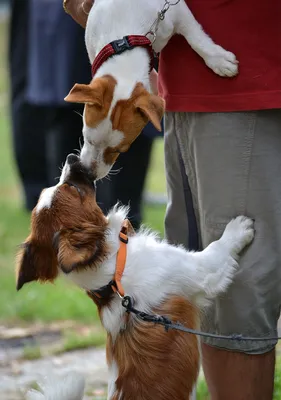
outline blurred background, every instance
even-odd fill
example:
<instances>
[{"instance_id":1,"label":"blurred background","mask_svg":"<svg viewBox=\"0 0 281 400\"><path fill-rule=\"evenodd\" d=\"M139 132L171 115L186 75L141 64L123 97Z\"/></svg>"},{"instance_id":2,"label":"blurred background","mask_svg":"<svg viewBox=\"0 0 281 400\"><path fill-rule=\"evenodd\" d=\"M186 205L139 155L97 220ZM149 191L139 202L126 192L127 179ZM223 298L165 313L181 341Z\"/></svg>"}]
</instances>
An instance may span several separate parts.
<instances>
[{"instance_id":1,"label":"blurred background","mask_svg":"<svg viewBox=\"0 0 281 400\"><path fill-rule=\"evenodd\" d=\"M28 388L33 387L40 376L51 372L56 374L75 369L80 371L87 377L87 398L104 399L107 379L104 350L105 336L98 320L95 306L81 291L61 281L53 285L30 284L17 294L15 287L15 256L18 246L29 233L30 211L36 203L39 193L43 187L55 184L63 161L67 153L78 148L81 139L82 109L74 109L63 103L63 98L75 82L89 82L90 70L84 46L83 32L61 9L61 2L56 0L22 0L8 1L0 0L0 217L0 399L7 400L24 399L24 394ZM163 146L163 138L156 135L150 127L133 151L129 159L120 160L114 170L120 170L99 186L98 190L100 203L105 209L125 194L122 186L131 187L132 191L124 190L134 209L130 217L137 228L141 221L163 234L163 221L165 209L165 188ZM130 162L141 155L139 172L131 173ZM80 68L71 68L78 64Z\"/></svg>"}]
</instances>

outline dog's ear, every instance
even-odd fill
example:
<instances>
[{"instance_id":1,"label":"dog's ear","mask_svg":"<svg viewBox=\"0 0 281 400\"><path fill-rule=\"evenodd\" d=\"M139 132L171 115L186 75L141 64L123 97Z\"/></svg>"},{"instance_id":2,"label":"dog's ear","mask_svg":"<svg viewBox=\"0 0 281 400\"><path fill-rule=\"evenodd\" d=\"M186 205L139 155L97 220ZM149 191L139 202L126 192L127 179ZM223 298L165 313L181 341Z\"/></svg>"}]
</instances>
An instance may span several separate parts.
<instances>
[{"instance_id":1,"label":"dog's ear","mask_svg":"<svg viewBox=\"0 0 281 400\"><path fill-rule=\"evenodd\" d=\"M106 226L96 226L85 222L78 227L74 227L62 230L55 235L54 242L57 249L58 264L64 273L69 273L75 269L79 269L79 267L84 267L97 262L103 260L107 252L105 241Z\"/></svg>"},{"instance_id":2,"label":"dog's ear","mask_svg":"<svg viewBox=\"0 0 281 400\"><path fill-rule=\"evenodd\" d=\"M64 99L66 102L77 103L82 103L96 106L101 107L103 106L103 99L104 95L105 87L97 78L95 84L85 85L87 84L75 84L68 94Z\"/></svg>"},{"instance_id":3,"label":"dog's ear","mask_svg":"<svg viewBox=\"0 0 281 400\"><path fill-rule=\"evenodd\" d=\"M147 120L151 122L158 131L162 131L161 125L161 121L164 114L165 108L165 100L160 97L156 95L152 95L147 93L147 94L140 95L136 100L134 104L137 110L141 112L147 119Z\"/></svg>"},{"instance_id":4,"label":"dog's ear","mask_svg":"<svg viewBox=\"0 0 281 400\"><path fill-rule=\"evenodd\" d=\"M58 273L58 268L56 263L55 254L51 249L45 248L35 243L31 239L27 239L25 243L21 247L17 255L16 270L16 289L20 290L26 282L39 281L43 282L48 281L53 281L57 277Z\"/></svg>"},{"instance_id":5,"label":"dog's ear","mask_svg":"<svg viewBox=\"0 0 281 400\"><path fill-rule=\"evenodd\" d=\"M82 103L87 104L90 106L96 106L96 107L109 109L113 96L114 89L116 84L116 80L110 75L102 77L93 79L88 85L84 84L75 84L68 94L64 99L66 102L77 103Z\"/></svg>"}]
</instances>

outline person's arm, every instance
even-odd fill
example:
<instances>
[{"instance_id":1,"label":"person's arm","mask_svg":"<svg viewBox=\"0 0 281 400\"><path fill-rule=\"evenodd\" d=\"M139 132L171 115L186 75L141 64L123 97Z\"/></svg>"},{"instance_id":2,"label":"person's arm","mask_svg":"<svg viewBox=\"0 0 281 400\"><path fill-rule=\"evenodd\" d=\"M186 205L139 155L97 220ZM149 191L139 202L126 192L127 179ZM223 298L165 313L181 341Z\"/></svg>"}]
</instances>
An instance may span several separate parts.
<instances>
[{"instance_id":1,"label":"person's arm","mask_svg":"<svg viewBox=\"0 0 281 400\"><path fill-rule=\"evenodd\" d=\"M94 2L94 0L63 0L63 7L66 12L79 24L84 28L86 27L86 23L87 21L88 15Z\"/></svg>"}]
</instances>

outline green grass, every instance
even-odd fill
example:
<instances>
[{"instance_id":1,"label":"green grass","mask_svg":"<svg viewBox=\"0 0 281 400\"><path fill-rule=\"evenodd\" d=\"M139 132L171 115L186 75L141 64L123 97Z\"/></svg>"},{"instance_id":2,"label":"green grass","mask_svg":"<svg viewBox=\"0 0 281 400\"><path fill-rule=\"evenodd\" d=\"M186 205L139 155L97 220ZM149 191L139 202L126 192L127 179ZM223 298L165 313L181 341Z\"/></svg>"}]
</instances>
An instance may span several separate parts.
<instances>
[{"instance_id":1,"label":"green grass","mask_svg":"<svg viewBox=\"0 0 281 400\"><path fill-rule=\"evenodd\" d=\"M28 360L33 360L38 359L42 357L41 348L38 346L25 346L23 350L23 354L22 358Z\"/></svg>"},{"instance_id":2,"label":"green grass","mask_svg":"<svg viewBox=\"0 0 281 400\"><path fill-rule=\"evenodd\" d=\"M281 398L281 356L277 357L275 372L274 396L274 400L280 400Z\"/></svg>"},{"instance_id":3,"label":"green grass","mask_svg":"<svg viewBox=\"0 0 281 400\"><path fill-rule=\"evenodd\" d=\"M92 332L86 335L81 335L81 334L70 331L65 333L64 342L62 350L62 352L68 351L72 351L74 349L82 349L90 347L99 347L104 345L105 341L105 332L103 331Z\"/></svg>"},{"instance_id":4,"label":"green grass","mask_svg":"<svg viewBox=\"0 0 281 400\"><path fill-rule=\"evenodd\" d=\"M20 359L31 360L38 359L44 357L54 355L58 355L66 352L93 347L104 347L106 340L106 332L102 327L91 325L89 329L88 326L74 324L72 328L62 329L61 334L55 341L50 341L41 345L39 340L31 345L24 346L22 355L21 355Z\"/></svg>"},{"instance_id":5,"label":"green grass","mask_svg":"<svg viewBox=\"0 0 281 400\"><path fill-rule=\"evenodd\" d=\"M156 193L166 193L166 184L164 174L164 156L163 158L164 150L164 142L161 137L155 140L153 148L153 153L151 159L150 168L150 172L147 178L147 186L150 191Z\"/></svg>"},{"instance_id":6,"label":"green grass","mask_svg":"<svg viewBox=\"0 0 281 400\"><path fill-rule=\"evenodd\" d=\"M207 387L206 383L204 379L200 378L197 383L196 391L197 397L197 399L195 400L209 400L209 396Z\"/></svg>"}]
</instances>

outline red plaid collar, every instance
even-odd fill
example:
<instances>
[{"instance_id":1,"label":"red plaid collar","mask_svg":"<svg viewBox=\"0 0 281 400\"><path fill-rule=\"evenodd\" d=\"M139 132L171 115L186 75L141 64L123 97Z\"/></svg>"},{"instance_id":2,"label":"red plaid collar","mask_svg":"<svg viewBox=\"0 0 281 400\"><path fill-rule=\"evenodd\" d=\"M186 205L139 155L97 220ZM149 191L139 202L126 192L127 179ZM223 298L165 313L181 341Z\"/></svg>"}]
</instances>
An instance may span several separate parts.
<instances>
[{"instance_id":1,"label":"red plaid collar","mask_svg":"<svg viewBox=\"0 0 281 400\"><path fill-rule=\"evenodd\" d=\"M146 36L140 35L131 35L123 37L122 39L113 41L108 44L99 52L92 65L92 76L94 76L101 65L109 58L114 55L120 54L125 51L130 50L136 47L143 47L147 49L149 53L150 57L150 70L154 69L153 68L154 56L154 51L153 51L151 42Z\"/></svg>"}]
</instances>

